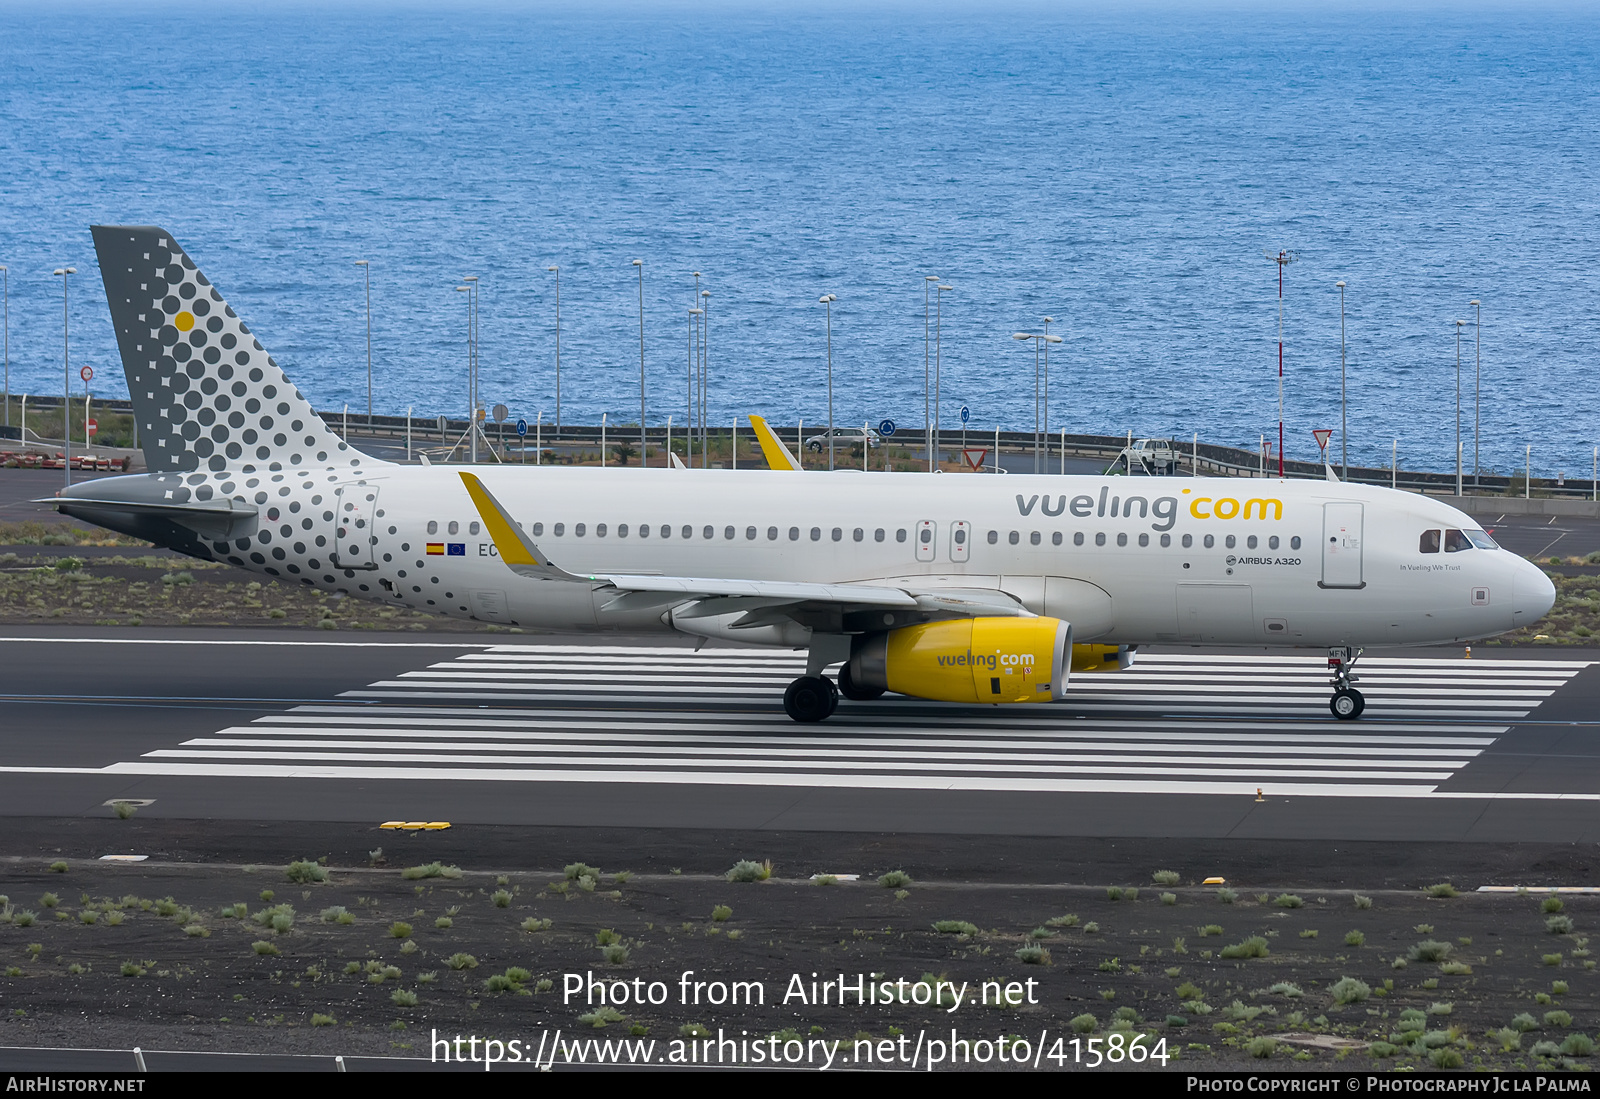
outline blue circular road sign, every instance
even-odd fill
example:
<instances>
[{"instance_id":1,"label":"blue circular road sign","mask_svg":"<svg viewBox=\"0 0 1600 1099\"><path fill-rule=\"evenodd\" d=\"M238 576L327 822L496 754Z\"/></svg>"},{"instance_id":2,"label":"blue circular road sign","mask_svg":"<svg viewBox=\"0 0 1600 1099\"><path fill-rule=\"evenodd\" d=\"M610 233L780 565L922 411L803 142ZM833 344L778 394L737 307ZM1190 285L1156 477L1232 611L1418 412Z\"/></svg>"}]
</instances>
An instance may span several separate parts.
<instances>
[{"instance_id":1,"label":"blue circular road sign","mask_svg":"<svg viewBox=\"0 0 1600 1099\"><path fill-rule=\"evenodd\" d=\"M965 424L969 422L971 414L969 406L963 405L960 410L960 418L962 423Z\"/></svg>"},{"instance_id":2,"label":"blue circular road sign","mask_svg":"<svg viewBox=\"0 0 1600 1099\"><path fill-rule=\"evenodd\" d=\"M879 432L882 436L887 437L892 436L895 432L896 426L893 420L887 418L882 420L878 426Z\"/></svg>"},{"instance_id":3,"label":"blue circular road sign","mask_svg":"<svg viewBox=\"0 0 1600 1099\"><path fill-rule=\"evenodd\" d=\"M519 418L516 423L516 431L519 436L525 437L528 432L528 426L525 418Z\"/></svg>"}]
</instances>

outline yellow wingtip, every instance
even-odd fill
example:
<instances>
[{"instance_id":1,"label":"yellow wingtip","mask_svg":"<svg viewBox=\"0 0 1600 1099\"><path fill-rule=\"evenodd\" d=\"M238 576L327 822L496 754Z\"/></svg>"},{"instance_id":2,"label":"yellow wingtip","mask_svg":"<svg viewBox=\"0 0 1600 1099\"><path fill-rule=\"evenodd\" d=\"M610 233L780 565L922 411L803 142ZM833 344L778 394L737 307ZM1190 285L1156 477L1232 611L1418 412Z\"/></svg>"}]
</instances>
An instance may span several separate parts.
<instances>
[{"instance_id":1,"label":"yellow wingtip","mask_svg":"<svg viewBox=\"0 0 1600 1099\"><path fill-rule=\"evenodd\" d=\"M476 475L462 470L460 476L502 560L509 565L541 565L509 515Z\"/></svg>"},{"instance_id":2,"label":"yellow wingtip","mask_svg":"<svg viewBox=\"0 0 1600 1099\"><path fill-rule=\"evenodd\" d=\"M767 424L763 417L752 414L748 418L757 437L769 469L787 471L800 471L802 467Z\"/></svg>"}]
</instances>

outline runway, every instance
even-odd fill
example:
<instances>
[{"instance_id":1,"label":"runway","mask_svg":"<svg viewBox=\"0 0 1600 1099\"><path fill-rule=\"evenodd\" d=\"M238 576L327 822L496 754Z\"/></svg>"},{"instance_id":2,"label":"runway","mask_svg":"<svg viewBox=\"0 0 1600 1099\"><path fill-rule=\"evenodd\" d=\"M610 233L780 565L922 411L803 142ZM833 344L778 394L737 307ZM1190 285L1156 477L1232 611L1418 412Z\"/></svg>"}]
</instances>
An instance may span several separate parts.
<instances>
[{"instance_id":1,"label":"runway","mask_svg":"<svg viewBox=\"0 0 1600 1099\"><path fill-rule=\"evenodd\" d=\"M620 637L612 643L421 641L401 637L321 639L201 630L157 637L44 633L0 639L8 733L0 744L0 814L46 816L98 811L109 797L154 799L149 813L194 818L314 820L448 819L455 822L581 824L603 804L606 823L664 827L872 829L1066 835L1234 835L1240 830L1337 838L1392 838L1401 827L1431 838L1574 839L1600 834L1600 744L1594 743L1600 674L1588 654L1520 650L1466 661L1457 649L1371 653L1356 668L1369 705L1361 722L1336 722L1328 713L1324 657L1184 649L1143 654L1131 673L1076 677L1068 702L1053 706L963 707L894 698L842 705L829 722L799 727L781 713L781 690L804 666L798 654L722 647L699 651Z\"/></svg>"}]
</instances>

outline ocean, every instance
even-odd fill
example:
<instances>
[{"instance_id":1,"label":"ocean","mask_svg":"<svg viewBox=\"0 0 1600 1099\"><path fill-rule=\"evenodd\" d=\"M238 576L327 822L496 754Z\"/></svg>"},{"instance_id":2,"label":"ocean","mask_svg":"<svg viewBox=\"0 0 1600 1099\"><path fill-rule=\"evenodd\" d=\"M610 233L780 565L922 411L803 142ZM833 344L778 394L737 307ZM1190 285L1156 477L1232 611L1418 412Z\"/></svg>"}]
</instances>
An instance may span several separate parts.
<instances>
[{"instance_id":1,"label":"ocean","mask_svg":"<svg viewBox=\"0 0 1600 1099\"><path fill-rule=\"evenodd\" d=\"M1454 464L1458 333L1463 443L1471 471L1476 413L1484 468L1518 470L1530 445L1536 474L1587 479L1600 433L1600 138L1600 11L1591 5L1047 4L620 3L394 6L331 2L313 5L75 4L0 6L0 264L8 265L12 393L62 390L62 264L79 268L70 285L71 372L92 365L97 395L126 395L87 225L159 223L183 244L318 408L366 410L365 258L370 265L375 410L461 416L466 406L466 274L479 276L481 393L516 414L554 419L555 275L561 269L562 420L638 422L642 269L647 418L683 424L695 271L706 300L712 422L756 412L783 423L826 421L828 292L836 423L891 420L919 435L923 418L925 276L943 279L938 324L941 424L953 432L965 403L976 431L1033 427L1035 351L1015 333L1051 330L1049 425L1055 431L1177 436L1250 447L1278 430L1278 251L1294 254L1283 271L1284 409L1289 457L1315 458L1312 428L1339 428L1342 317L1351 463L1444 469Z\"/></svg>"}]
</instances>

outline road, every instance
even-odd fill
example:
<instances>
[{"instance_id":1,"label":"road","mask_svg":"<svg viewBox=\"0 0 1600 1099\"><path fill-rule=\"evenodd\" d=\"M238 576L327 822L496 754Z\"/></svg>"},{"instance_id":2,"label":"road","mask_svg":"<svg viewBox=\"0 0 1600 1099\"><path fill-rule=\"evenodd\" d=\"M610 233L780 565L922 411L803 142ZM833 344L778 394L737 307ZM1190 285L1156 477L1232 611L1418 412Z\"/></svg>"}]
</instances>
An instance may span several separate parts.
<instances>
[{"instance_id":1,"label":"road","mask_svg":"<svg viewBox=\"0 0 1600 1099\"><path fill-rule=\"evenodd\" d=\"M108 799L152 800L144 816L191 820L376 822L393 819L508 825L998 835L1523 841L1600 840L1600 652L1540 649L1369 652L1357 670L1370 702L1362 722L1338 723L1328 715L1325 661L1314 655L1175 648L1145 652L1128 674L1077 677L1067 703L1048 707L962 707L900 699L844 704L830 722L804 728L783 717L780 691L802 664L797 654L636 638L552 638L512 644L388 635L298 637L227 631L12 630L0 642L6 735L0 741L0 816L43 818L101 816Z\"/></svg>"}]
</instances>

